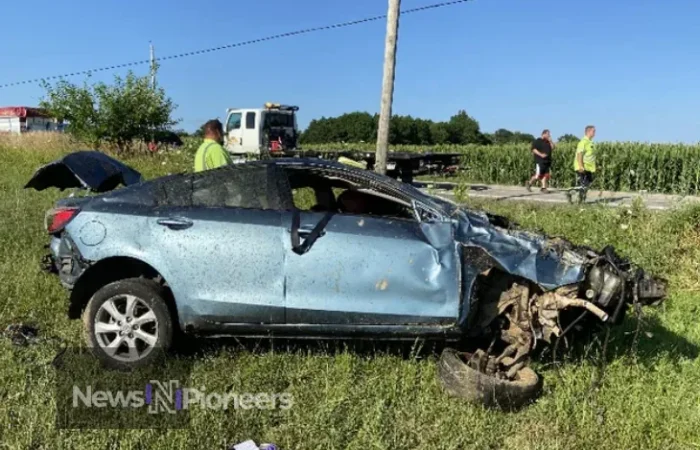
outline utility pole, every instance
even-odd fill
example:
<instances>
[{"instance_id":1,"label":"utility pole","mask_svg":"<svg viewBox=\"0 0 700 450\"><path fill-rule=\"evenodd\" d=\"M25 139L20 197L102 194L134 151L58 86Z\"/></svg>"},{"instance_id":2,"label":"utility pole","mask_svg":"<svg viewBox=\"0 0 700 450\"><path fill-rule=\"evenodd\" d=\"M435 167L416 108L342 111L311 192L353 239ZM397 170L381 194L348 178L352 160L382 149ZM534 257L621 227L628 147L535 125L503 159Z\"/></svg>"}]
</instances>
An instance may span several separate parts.
<instances>
[{"instance_id":1,"label":"utility pole","mask_svg":"<svg viewBox=\"0 0 700 450\"><path fill-rule=\"evenodd\" d=\"M155 56L153 44L149 41L150 49L150 63L151 79L152 89L154 89L155 91L156 85L156 75Z\"/></svg>"},{"instance_id":2,"label":"utility pole","mask_svg":"<svg viewBox=\"0 0 700 450\"><path fill-rule=\"evenodd\" d=\"M154 47L151 41L149 41L150 53L150 64L151 82L151 86L154 93L156 89L156 67ZM149 149L154 150L156 148L155 139L156 141L155 134L155 130L153 130L151 138L151 143L149 143ZM151 149L151 144L153 146Z\"/></svg>"},{"instance_id":3,"label":"utility pole","mask_svg":"<svg viewBox=\"0 0 700 450\"><path fill-rule=\"evenodd\" d=\"M382 89L380 113L378 128L375 168L376 173L386 174L389 131L392 107L394 86L397 42L398 38L398 32L400 8L400 0L388 0L387 28L386 33Z\"/></svg>"}]
</instances>

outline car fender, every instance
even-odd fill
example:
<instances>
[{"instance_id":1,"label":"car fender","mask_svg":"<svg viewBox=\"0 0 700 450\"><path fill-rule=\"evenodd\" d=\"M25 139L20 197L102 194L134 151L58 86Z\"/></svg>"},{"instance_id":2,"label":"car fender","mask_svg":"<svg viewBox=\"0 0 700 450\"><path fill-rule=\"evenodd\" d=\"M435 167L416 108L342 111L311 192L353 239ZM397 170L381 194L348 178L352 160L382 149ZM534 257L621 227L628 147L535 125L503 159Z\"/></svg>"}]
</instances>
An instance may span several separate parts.
<instances>
[{"instance_id":1,"label":"car fender","mask_svg":"<svg viewBox=\"0 0 700 450\"><path fill-rule=\"evenodd\" d=\"M81 279L94 267L106 261L118 259L137 261L151 268L164 279L172 293L174 301L181 319L183 299L182 292L182 286L187 280L180 280L172 276L164 262L157 252L148 252L150 239L150 235L148 231L148 218L144 216L136 216L105 214L100 214L87 211L78 215L75 220L68 224L66 231L78 255L79 259L86 268L76 281L76 287ZM92 241L85 239L86 229L98 227L94 224L99 224L104 227L104 239ZM94 236L94 232L86 235Z\"/></svg>"}]
</instances>

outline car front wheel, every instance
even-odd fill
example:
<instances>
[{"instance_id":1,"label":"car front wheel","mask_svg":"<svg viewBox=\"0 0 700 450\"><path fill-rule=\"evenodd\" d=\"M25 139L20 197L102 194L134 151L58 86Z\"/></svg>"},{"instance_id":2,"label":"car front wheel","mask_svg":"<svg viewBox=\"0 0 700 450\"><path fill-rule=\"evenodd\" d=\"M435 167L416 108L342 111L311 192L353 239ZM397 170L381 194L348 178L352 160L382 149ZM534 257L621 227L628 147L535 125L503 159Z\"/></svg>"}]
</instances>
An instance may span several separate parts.
<instances>
[{"instance_id":1,"label":"car front wheel","mask_svg":"<svg viewBox=\"0 0 700 450\"><path fill-rule=\"evenodd\" d=\"M145 279L134 278L114 282L104 286L95 293L88 304L83 317L87 343L94 355L108 367L120 369L126 369L147 366L170 349L173 335L173 321L164 297L163 288L155 282Z\"/></svg>"},{"instance_id":2,"label":"car front wheel","mask_svg":"<svg viewBox=\"0 0 700 450\"><path fill-rule=\"evenodd\" d=\"M448 348L443 351L438 364L438 373L442 386L449 395L490 408L496 408L508 410L518 409L534 401L541 392L542 382L539 376L530 368L524 367L519 370L512 379L497 376L497 373L486 373L474 366L477 359L473 353L459 352L454 349ZM493 358L489 357L489 361L493 363Z\"/></svg>"}]
</instances>

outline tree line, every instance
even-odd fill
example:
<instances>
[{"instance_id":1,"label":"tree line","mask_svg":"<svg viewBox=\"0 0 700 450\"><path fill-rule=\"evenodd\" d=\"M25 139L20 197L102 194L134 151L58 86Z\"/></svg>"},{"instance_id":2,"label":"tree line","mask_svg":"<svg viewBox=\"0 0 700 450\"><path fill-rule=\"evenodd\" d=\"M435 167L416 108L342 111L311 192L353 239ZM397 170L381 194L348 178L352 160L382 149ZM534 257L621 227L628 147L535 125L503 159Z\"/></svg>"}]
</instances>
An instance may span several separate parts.
<instances>
[{"instance_id":1,"label":"tree line","mask_svg":"<svg viewBox=\"0 0 700 450\"><path fill-rule=\"evenodd\" d=\"M512 143L530 143L536 138L532 134L500 128L493 133L483 133L477 120L467 114L465 110L460 110L447 121L435 121L407 116L397 115L391 116L389 142L393 145L434 145L449 144L462 145L466 144L497 145ZM365 112L353 112L334 117L324 117L312 120L306 130L300 135L301 144L350 143L372 142L376 140L379 115ZM559 142L574 141L579 139L575 136L567 134L559 138Z\"/></svg>"},{"instance_id":2,"label":"tree line","mask_svg":"<svg viewBox=\"0 0 700 450\"><path fill-rule=\"evenodd\" d=\"M77 85L61 79L54 86L44 82L46 93L40 105L54 117L67 123L67 131L80 140L99 148L102 143L113 144L118 150L128 150L134 142L174 142L188 134L181 130L172 131L179 121L171 118L176 106L163 89L151 85L150 76L138 76L130 71L125 78L115 77L113 84L100 83ZM493 133L483 133L477 120L462 109L446 121L436 121L404 115L391 116L389 142L393 145L442 145L447 144L462 145L466 144L495 145L532 142L535 138L532 134L504 129L497 130ZM379 115L365 112L353 112L334 117L324 117L312 120L307 128L299 135L301 144L359 143L376 141ZM559 141L578 140L574 135L563 135ZM200 138L201 129L192 134Z\"/></svg>"}]
</instances>

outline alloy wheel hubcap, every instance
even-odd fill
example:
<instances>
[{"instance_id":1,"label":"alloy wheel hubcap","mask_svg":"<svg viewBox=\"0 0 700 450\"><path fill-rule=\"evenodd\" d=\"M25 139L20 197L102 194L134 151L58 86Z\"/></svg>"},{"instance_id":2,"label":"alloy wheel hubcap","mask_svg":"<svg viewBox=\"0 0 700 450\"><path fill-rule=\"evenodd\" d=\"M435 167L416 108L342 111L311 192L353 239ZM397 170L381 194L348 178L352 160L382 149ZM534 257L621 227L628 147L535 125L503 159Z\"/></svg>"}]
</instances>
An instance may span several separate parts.
<instances>
[{"instance_id":1,"label":"alloy wheel hubcap","mask_svg":"<svg viewBox=\"0 0 700 450\"><path fill-rule=\"evenodd\" d=\"M158 322L154 311L141 299L132 295L117 295L104 302L97 311L94 323L94 332L97 343L106 354L117 361L132 362L140 360L149 354L158 343Z\"/></svg>"}]
</instances>

